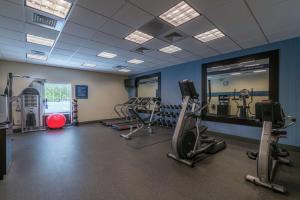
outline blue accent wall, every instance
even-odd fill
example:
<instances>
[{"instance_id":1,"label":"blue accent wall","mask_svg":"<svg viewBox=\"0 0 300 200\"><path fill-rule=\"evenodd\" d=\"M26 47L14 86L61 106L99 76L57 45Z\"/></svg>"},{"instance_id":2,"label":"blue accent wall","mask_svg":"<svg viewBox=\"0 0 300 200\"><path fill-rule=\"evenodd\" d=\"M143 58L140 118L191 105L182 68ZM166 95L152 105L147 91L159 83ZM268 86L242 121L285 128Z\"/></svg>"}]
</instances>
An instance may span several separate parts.
<instances>
[{"instance_id":1,"label":"blue accent wall","mask_svg":"<svg viewBox=\"0 0 300 200\"><path fill-rule=\"evenodd\" d=\"M168 104L176 104L180 103L181 99L180 91L178 85L178 81L185 79L189 79L194 81L197 91L201 94L200 87L201 89L201 70L202 64L212 62L263 52L278 49L280 50L279 83L279 98L284 110L287 115L291 115L300 120L300 37L257 47L220 55L208 58L168 67L145 73L134 76L132 78L142 75L145 75L153 73L161 72L161 90L163 103ZM249 126L237 125L213 122L204 122L209 128L209 130L248 138L259 139L261 134L259 128ZM296 125L288 129L288 138L281 139L281 143L300 147L300 121L296 123ZM135 91L130 91L128 95L133 95Z\"/></svg>"}]
</instances>

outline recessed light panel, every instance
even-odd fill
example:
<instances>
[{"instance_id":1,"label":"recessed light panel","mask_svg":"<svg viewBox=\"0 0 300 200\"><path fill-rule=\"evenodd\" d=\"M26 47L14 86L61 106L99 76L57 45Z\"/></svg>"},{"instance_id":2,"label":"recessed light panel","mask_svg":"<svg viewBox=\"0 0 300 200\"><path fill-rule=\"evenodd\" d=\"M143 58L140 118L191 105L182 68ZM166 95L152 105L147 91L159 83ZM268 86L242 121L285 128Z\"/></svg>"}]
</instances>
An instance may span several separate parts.
<instances>
[{"instance_id":1,"label":"recessed light panel","mask_svg":"<svg viewBox=\"0 0 300 200\"><path fill-rule=\"evenodd\" d=\"M65 0L26 0L26 6L42 11L53 15L65 19L71 9L72 3L69 2Z\"/></svg>"},{"instance_id":2,"label":"recessed light panel","mask_svg":"<svg viewBox=\"0 0 300 200\"><path fill-rule=\"evenodd\" d=\"M113 58L117 56L116 54L103 51L104 52L102 52L97 55L98 57L109 58Z\"/></svg>"},{"instance_id":3,"label":"recessed light panel","mask_svg":"<svg viewBox=\"0 0 300 200\"><path fill-rule=\"evenodd\" d=\"M26 56L27 58L37 60L43 60L43 61L47 60L47 56L46 55L38 54L31 53L27 53Z\"/></svg>"},{"instance_id":4,"label":"recessed light panel","mask_svg":"<svg viewBox=\"0 0 300 200\"><path fill-rule=\"evenodd\" d=\"M171 54L172 53L182 50L182 49L174 45L171 45L160 49L160 51Z\"/></svg>"},{"instance_id":5,"label":"recessed light panel","mask_svg":"<svg viewBox=\"0 0 300 200\"><path fill-rule=\"evenodd\" d=\"M128 62L134 64L140 64L144 62L143 60L133 59L126 62Z\"/></svg>"},{"instance_id":6,"label":"recessed light panel","mask_svg":"<svg viewBox=\"0 0 300 200\"><path fill-rule=\"evenodd\" d=\"M200 15L198 12L193 9L193 8L183 1L182 2L173 7L161 15L159 17L169 23L177 27L178 26Z\"/></svg>"},{"instance_id":7,"label":"recessed light panel","mask_svg":"<svg viewBox=\"0 0 300 200\"><path fill-rule=\"evenodd\" d=\"M136 43L141 44L146 42L152 39L154 37L152 36L147 34L139 31L137 31L139 30L135 31L126 37L125 39Z\"/></svg>"},{"instance_id":8,"label":"recessed light panel","mask_svg":"<svg viewBox=\"0 0 300 200\"><path fill-rule=\"evenodd\" d=\"M220 38L225 36L220 30L216 29L212 29L212 30L205 32L195 36L194 37L199 40L203 42L206 42Z\"/></svg>"},{"instance_id":9,"label":"recessed light panel","mask_svg":"<svg viewBox=\"0 0 300 200\"><path fill-rule=\"evenodd\" d=\"M121 69L120 69L117 71L128 73L126 72L130 72L132 70L125 68Z\"/></svg>"},{"instance_id":10,"label":"recessed light panel","mask_svg":"<svg viewBox=\"0 0 300 200\"><path fill-rule=\"evenodd\" d=\"M55 41L56 40L46 38L33 35L29 34L27 34L26 37L27 42L28 42L41 45L52 47Z\"/></svg>"},{"instance_id":11,"label":"recessed light panel","mask_svg":"<svg viewBox=\"0 0 300 200\"><path fill-rule=\"evenodd\" d=\"M96 67L96 64L92 63L83 63L82 66L87 67Z\"/></svg>"}]
</instances>

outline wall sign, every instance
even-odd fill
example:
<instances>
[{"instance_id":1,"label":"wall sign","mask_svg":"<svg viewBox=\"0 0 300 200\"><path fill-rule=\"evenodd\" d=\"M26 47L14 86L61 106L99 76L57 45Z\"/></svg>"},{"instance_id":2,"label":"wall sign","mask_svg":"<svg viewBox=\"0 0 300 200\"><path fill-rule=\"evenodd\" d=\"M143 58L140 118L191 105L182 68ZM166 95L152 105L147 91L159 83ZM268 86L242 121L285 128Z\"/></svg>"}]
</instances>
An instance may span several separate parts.
<instances>
[{"instance_id":1,"label":"wall sign","mask_svg":"<svg viewBox=\"0 0 300 200\"><path fill-rule=\"evenodd\" d=\"M75 95L77 99L88 99L88 86L86 85L76 85L75 88Z\"/></svg>"}]
</instances>

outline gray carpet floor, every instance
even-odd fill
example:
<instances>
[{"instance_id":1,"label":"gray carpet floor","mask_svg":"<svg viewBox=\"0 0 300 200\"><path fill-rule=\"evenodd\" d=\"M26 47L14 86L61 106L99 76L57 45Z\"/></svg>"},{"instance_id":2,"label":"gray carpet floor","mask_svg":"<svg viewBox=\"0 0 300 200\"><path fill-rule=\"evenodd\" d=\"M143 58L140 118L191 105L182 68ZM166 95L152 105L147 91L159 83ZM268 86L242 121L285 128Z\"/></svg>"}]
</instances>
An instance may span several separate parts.
<instances>
[{"instance_id":1,"label":"gray carpet floor","mask_svg":"<svg viewBox=\"0 0 300 200\"><path fill-rule=\"evenodd\" d=\"M276 181L287 186L289 195L278 194L264 188L256 186L244 180L246 174L256 174L256 162L248 159L244 152L256 149L257 145L239 141L227 139L227 149L202 161L193 169L166 157L166 153L170 151L170 140L172 132L168 129L158 128L154 129L153 139L141 140L147 136L135 137L131 142L119 137L120 132L111 129L98 124L91 124L78 127L71 127L60 130L14 136L14 160L9 172L4 181L0 181L0 200L7 200L105 200L111 200L115 199L122 200L151 200L160 199L165 200L169 199L192 200L271 200L300 199L300 153L290 152L294 167L282 166L278 171Z\"/></svg>"}]
</instances>

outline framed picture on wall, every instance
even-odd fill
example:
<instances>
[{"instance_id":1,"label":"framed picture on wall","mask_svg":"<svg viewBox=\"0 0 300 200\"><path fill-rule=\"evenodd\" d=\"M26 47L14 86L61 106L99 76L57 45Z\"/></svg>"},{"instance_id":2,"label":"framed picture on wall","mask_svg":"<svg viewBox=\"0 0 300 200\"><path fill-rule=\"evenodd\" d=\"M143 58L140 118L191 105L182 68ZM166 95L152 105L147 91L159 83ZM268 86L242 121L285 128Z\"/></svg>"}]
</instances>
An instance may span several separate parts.
<instances>
[{"instance_id":1,"label":"framed picture on wall","mask_svg":"<svg viewBox=\"0 0 300 200\"><path fill-rule=\"evenodd\" d=\"M77 99L88 99L88 86L86 85L76 85L75 88L75 95Z\"/></svg>"}]
</instances>

